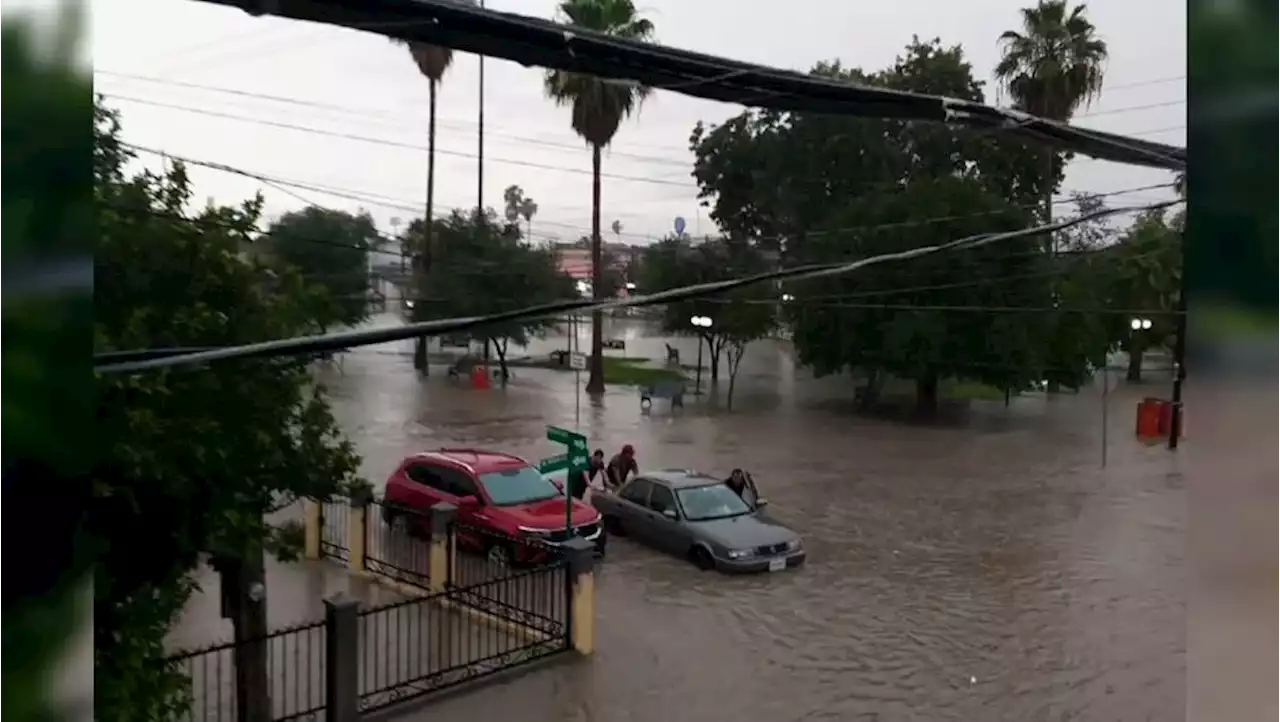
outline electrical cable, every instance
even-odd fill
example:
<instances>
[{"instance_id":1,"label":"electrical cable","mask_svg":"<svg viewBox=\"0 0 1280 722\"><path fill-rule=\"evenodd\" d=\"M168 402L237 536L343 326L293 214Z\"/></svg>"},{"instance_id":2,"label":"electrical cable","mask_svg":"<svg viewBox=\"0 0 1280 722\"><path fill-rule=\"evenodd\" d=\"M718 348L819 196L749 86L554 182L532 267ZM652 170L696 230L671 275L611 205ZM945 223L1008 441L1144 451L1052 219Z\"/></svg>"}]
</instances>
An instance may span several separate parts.
<instances>
[{"instance_id":1,"label":"electrical cable","mask_svg":"<svg viewBox=\"0 0 1280 722\"><path fill-rule=\"evenodd\" d=\"M342 113L367 121L392 115L371 110L354 108L338 104L201 84L177 80L99 70L95 69L94 74L259 100ZM1078 119L1184 105L1187 99L1173 100L1085 112L1073 117ZM683 159L632 153L610 148L611 157L629 158L641 162L670 165L686 168L690 165L688 158ZM519 141L524 144L531 144L581 153L581 144L559 143L542 139L497 132L486 127L486 133ZM98 94L118 99L193 112L213 112L197 108L126 96L99 90ZM690 148L670 146L649 146L687 154ZM476 121L456 121L452 125L469 128L476 125ZM1108 86L1108 91L1145 84L1140 82L1133 84ZM449 126L450 122L437 120L437 125ZM249 120L241 115L234 119ZM1158 79L1153 82L1163 82L1168 79ZM1143 131L1132 135L1144 135ZM409 123L399 123L407 127Z\"/></svg>"},{"instance_id":2,"label":"electrical cable","mask_svg":"<svg viewBox=\"0 0 1280 722\"><path fill-rule=\"evenodd\" d=\"M905 221L807 231L803 236L810 238L849 232L920 227L941 223L998 215L1012 209L952 215ZM222 164L176 156L157 150L121 141L122 146L135 150L159 155L189 164L239 175L263 182L290 185L317 192L328 192L307 184L265 176ZM119 206L117 210L127 213L142 213L237 231L242 229L232 224L209 219L194 218L152 209L142 209ZM399 251L385 249L369 248L333 242L326 239L313 239L294 236L299 240L324 245L400 257ZM1091 194L1093 198L1105 198L1152 190L1172 188L1174 183L1162 183L1103 193ZM378 232L378 238L389 243L399 243L400 239ZM1043 207L1041 202L1018 207L1024 210L1034 210ZM1054 199L1055 206L1075 202L1074 198ZM763 241L777 241L783 237L764 237L755 239L757 243ZM270 231L255 227L252 231L265 235ZM539 240L553 240L553 237L543 237Z\"/></svg>"},{"instance_id":3,"label":"electrical cable","mask_svg":"<svg viewBox=\"0 0 1280 722\"><path fill-rule=\"evenodd\" d=\"M670 86L677 93L725 102L748 103L781 111L801 111L902 120L926 120L1001 129L1007 134L1045 142L1086 155L1133 164L1182 170L1186 168L1185 149L1108 133L1084 132L1070 125L976 102L859 85L609 35L534 17L479 8L449 0L359 0L316 0L283 4L258 0L205 0L238 8L255 15L267 14L370 31L399 40L449 47L455 50L556 70L593 75L619 82L652 87Z\"/></svg>"},{"instance_id":4,"label":"electrical cable","mask_svg":"<svg viewBox=\"0 0 1280 722\"><path fill-rule=\"evenodd\" d=\"M258 125L383 146L428 152L429 148L423 145L347 132L329 130L273 120L115 94L99 92L107 98ZM601 178L684 188L693 191L699 190L699 184L693 181L683 181L647 176L640 176L601 172ZM487 156L486 161L536 169L584 175L592 175L592 170L585 168L569 167L515 159ZM1139 136L1185 129L1186 124L1131 132L1130 136ZM474 159L478 156L474 152L452 150L437 147L435 153L442 155ZM827 184L828 179L797 177L790 180L794 184L815 183ZM674 165L679 165L693 173L694 163L687 161L672 161ZM893 182L871 181L866 187L882 186L893 187ZM864 187L859 183L854 187Z\"/></svg>"},{"instance_id":5,"label":"electrical cable","mask_svg":"<svg viewBox=\"0 0 1280 722\"><path fill-rule=\"evenodd\" d=\"M371 202L353 192L328 190L320 186L256 173L224 164L176 155L157 149L122 141L120 145L129 149L175 160L194 166L204 167L245 177L267 183L274 183L346 198L360 202ZM1000 214L1008 211L1004 210L946 216L887 224L856 226L808 231L803 234L806 238L850 231L889 228L905 228ZM1173 188L1176 184L1171 181L1108 192L1083 194L1098 199L1154 190ZM1015 207L1025 210L1034 210L1044 207L1042 201ZM1073 197L1053 199L1053 205L1075 203L1077 199ZM416 210L421 206L411 205L406 200L403 206L385 205L406 210ZM784 237L763 237L757 240L779 240ZM474 209L454 208L447 211L473 211ZM560 224L572 229L585 231L589 229ZM631 236L640 235L623 233L619 235ZM442 213L441 217L448 217L447 213ZM553 238L545 235L546 240Z\"/></svg>"},{"instance_id":6,"label":"electrical cable","mask_svg":"<svg viewBox=\"0 0 1280 722\"><path fill-rule=\"evenodd\" d=\"M610 310L616 308L648 306L706 296L768 281L799 280L846 274L870 265L902 260L1021 237L1037 236L1065 229L1096 218L1168 207L1184 201L1175 200L1146 206L1101 210L1055 223L1007 232L977 234L943 244L921 247L845 263L823 264L773 271L734 279L698 284L630 298L605 301L576 301L545 304L484 316L447 319L414 323L399 327L350 331L315 336L276 340L168 357L134 362L99 364L95 361L95 373L121 373L234 359L265 358L306 353L333 351L423 336L436 335L501 323L526 320L572 312L579 313Z\"/></svg>"}]
</instances>

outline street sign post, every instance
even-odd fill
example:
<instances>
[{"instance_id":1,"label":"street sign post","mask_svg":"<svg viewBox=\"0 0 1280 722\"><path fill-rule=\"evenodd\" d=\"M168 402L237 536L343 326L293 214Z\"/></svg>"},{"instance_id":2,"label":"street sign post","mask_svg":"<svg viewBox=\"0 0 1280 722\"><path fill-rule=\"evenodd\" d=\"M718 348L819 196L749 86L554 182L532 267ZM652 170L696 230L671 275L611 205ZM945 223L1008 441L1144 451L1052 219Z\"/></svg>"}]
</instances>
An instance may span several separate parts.
<instances>
[{"instance_id":1,"label":"street sign post","mask_svg":"<svg viewBox=\"0 0 1280 722\"><path fill-rule=\"evenodd\" d=\"M581 385L581 371L586 368L586 355L575 350L569 357L570 367L574 371L575 385L575 427L580 427L580 407Z\"/></svg>"},{"instance_id":2,"label":"street sign post","mask_svg":"<svg viewBox=\"0 0 1280 722\"><path fill-rule=\"evenodd\" d=\"M564 485L565 501L565 515L566 531L571 529L572 504L573 498L570 487L577 475L586 472L588 465L588 449L587 438L583 435L573 431L549 425L546 432L547 439L566 448L566 453L542 460L537 467L540 473L546 474L561 470L567 470Z\"/></svg>"}]
</instances>

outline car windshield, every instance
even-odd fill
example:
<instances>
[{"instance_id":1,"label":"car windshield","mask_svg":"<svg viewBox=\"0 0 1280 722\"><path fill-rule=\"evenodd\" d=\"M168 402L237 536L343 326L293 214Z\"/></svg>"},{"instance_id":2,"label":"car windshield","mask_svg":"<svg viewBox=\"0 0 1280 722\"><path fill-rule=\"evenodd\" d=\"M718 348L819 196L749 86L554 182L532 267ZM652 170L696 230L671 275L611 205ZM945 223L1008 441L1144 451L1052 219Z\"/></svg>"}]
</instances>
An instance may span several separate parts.
<instances>
[{"instance_id":1,"label":"car windshield","mask_svg":"<svg viewBox=\"0 0 1280 722\"><path fill-rule=\"evenodd\" d=\"M703 521L749 514L752 510L742 498L724 484L712 484L703 486L681 488L677 492L687 520L692 521Z\"/></svg>"},{"instance_id":2,"label":"car windshield","mask_svg":"<svg viewBox=\"0 0 1280 722\"><path fill-rule=\"evenodd\" d=\"M560 489L531 466L479 474L478 477L492 504L499 506L515 505L547 500L561 496Z\"/></svg>"}]
</instances>

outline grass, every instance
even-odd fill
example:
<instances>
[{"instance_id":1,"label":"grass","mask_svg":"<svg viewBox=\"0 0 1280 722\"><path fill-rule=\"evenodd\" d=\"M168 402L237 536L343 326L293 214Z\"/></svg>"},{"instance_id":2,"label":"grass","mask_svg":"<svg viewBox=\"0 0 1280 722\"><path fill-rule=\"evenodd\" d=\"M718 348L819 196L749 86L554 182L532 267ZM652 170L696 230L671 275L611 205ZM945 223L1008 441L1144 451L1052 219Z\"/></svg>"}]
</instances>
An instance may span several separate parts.
<instances>
[{"instance_id":1,"label":"grass","mask_svg":"<svg viewBox=\"0 0 1280 722\"><path fill-rule=\"evenodd\" d=\"M640 365L647 363L648 359L640 358L616 357L604 356L604 363L605 379L607 384L645 386L665 381L680 380L684 379L684 375L673 369Z\"/></svg>"}]
</instances>

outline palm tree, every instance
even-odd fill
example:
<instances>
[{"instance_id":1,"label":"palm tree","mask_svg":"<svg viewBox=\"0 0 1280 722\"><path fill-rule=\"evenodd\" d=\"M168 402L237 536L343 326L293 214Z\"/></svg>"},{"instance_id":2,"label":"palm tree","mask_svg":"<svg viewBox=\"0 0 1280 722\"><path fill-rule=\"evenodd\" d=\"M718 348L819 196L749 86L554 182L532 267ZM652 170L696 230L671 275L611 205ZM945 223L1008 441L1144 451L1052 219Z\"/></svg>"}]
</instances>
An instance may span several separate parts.
<instances>
[{"instance_id":1,"label":"palm tree","mask_svg":"<svg viewBox=\"0 0 1280 722\"><path fill-rule=\"evenodd\" d=\"M606 80L593 76L563 71L548 71L544 81L546 94L558 105L570 105L572 129L590 145L592 152L592 231L591 244L593 291L597 300L605 284L600 223L601 203L601 151L611 142L623 119L638 111L650 89L632 83ZM566 24L623 38L642 40L651 40L654 29L650 21L639 17L632 0L564 0L558 7ZM602 393L604 389L603 351L602 347L603 315L597 311L592 314L592 347L587 393Z\"/></svg>"},{"instance_id":2,"label":"palm tree","mask_svg":"<svg viewBox=\"0 0 1280 722\"><path fill-rule=\"evenodd\" d=\"M395 40L399 44L405 45L419 70L429 81L428 161L423 247L414 259L414 270L419 278L430 268L434 249L434 235L433 210L434 197L437 88L453 59L452 48ZM414 367L424 375L428 374L427 337L418 337L415 342ZM421 306L417 303L415 310Z\"/></svg>"},{"instance_id":3,"label":"palm tree","mask_svg":"<svg viewBox=\"0 0 1280 722\"><path fill-rule=\"evenodd\" d=\"M1088 105L1101 94L1108 51L1106 43L1097 36L1096 28L1085 16L1086 6L1082 4L1068 8L1068 0L1040 0L1035 7L1021 9L1022 32L1010 30L1000 34L1001 58L994 71L995 78L1019 109L1044 118L1066 122L1080 107ZM1044 152L1044 223L1051 223L1056 176L1060 162L1057 153L1047 146ZM1051 233L1047 248L1051 256L1056 256L1056 237ZM1056 391L1056 383L1049 390Z\"/></svg>"}]
</instances>

